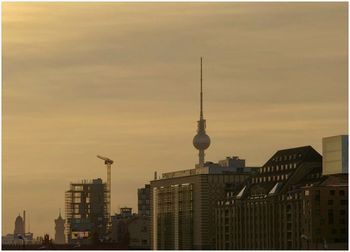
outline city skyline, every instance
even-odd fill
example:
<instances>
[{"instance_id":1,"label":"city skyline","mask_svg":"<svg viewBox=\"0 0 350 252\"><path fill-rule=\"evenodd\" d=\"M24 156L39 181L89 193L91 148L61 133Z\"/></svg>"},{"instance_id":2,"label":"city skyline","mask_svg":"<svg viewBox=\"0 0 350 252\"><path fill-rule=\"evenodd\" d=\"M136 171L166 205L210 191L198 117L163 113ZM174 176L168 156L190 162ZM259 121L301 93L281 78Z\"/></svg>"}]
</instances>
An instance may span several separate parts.
<instances>
[{"instance_id":1,"label":"city skyline","mask_svg":"<svg viewBox=\"0 0 350 252\"><path fill-rule=\"evenodd\" d=\"M205 94L205 118L207 122L207 132L212 142L206 153L206 160L215 162L228 156L236 155L247 160L249 166L261 166L276 150L306 145L311 145L321 154L322 137L347 133L347 3L302 3L154 4L111 3L107 4L65 3L3 3L3 234L12 233L16 216L23 209L27 210L34 235L54 234L54 220L58 215L58 209L64 207L64 193L71 182L101 177L106 182L105 167L96 157L98 153L114 159L112 170L112 213L118 211L118 207L129 206L137 210L137 189L152 179L155 170L159 173L193 168L198 161L198 154L192 144L199 112L198 105L200 76L199 59L203 57L203 90Z\"/></svg>"}]
</instances>

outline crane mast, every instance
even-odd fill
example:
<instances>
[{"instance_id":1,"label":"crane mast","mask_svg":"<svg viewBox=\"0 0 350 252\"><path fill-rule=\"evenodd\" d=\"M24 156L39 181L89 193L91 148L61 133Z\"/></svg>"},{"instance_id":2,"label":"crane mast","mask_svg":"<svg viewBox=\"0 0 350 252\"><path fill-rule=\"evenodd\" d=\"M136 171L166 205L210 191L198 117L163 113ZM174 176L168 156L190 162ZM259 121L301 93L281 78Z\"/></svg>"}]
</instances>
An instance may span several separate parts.
<instances>
[{"instance_id":1,"label":"crane mast","mask_svg":"<svg viewBox=\"0 0 350 252\"><path fill-rule=\"evenodd\" d=\"M111 207L111 165L113 164L113 160L109 159L109 158L98 155L97 154L97 158L104 160L107 167L107 182L108 200L108 207L107 205L108 217L109 223L110 225Z\"/></svg>"}]
</instances>

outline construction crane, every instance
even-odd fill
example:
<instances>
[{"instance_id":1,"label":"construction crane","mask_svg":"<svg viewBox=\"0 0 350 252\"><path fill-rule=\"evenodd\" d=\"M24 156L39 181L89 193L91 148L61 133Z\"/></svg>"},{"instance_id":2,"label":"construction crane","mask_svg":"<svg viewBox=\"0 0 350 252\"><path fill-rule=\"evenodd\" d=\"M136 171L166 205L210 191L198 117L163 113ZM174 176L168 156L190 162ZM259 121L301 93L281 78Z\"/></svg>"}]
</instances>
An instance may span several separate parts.
<instances>
[{"instance_id":1,"label":"construction crane","mask_svg":"<svg viewBox=\"0 0 350 252\"><path fill-rule=\"evenodd\" d=\"M111 165L113 164L113 160L109 159L109 158L98 155L97 154L97 158L104 160L107 167L107 191L109 192L108 197L108 218L110 222L111 208Z\"/></svg>"}]
</instances>

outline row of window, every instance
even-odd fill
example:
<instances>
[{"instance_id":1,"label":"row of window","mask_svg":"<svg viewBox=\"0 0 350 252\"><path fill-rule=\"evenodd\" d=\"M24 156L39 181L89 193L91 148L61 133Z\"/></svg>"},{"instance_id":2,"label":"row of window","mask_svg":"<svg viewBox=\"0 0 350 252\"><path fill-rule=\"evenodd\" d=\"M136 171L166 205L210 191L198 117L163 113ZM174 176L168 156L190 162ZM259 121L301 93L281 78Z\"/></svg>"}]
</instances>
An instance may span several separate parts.
<instances>
[{"instance_id":1,"label":"row of window","mask_svg":"<svg viewBox=\"0 0 350 252\"><path fill-rule=\"evenodd\" d=\"M345 191L343 190L339 190L338 194L339 192L339 196L345 196ZM336 191L334 190L330 190L329 193L330 195L335 196L336 195Z\"/></svg>"},{"instance_id":2,"label":"row of window","mask_svg":"<svg viewBox=\"0 0 350 252\"><path fill-rule=\"evenodd\" d=\"M263 168L259 169L259 173L263 173L274 172L282 171L290 169L295 169L297 167L297 163L289 163L287 164L282 164L274 166L270 166L262 167Z\"/></svg>"},{"instance_id":3,"label":"row of window","mask_svg":"<svg viewBox=\"0 0 350 252\"><path fill-rule=\"evenodd\" d=\"M283 174L281 175L270 176L262 177L253 178L252 181L254 183L259 183L273 181L277 181L284 180L288 179L289 175L290 174Z\"/></svg>"},{"instance_id":4,"label":"row of window","mask_svg":"<svg viewBox=\"0 0 350 252\"><path fill-rule=\"evenodd\" d=\"M276 162L280 161L284 161L296 159L302 157L302 154L300 153L296 154L295 152L295 154L285 155L271 158L273 159L271 160Z\"/></svg>"}]
</instances>

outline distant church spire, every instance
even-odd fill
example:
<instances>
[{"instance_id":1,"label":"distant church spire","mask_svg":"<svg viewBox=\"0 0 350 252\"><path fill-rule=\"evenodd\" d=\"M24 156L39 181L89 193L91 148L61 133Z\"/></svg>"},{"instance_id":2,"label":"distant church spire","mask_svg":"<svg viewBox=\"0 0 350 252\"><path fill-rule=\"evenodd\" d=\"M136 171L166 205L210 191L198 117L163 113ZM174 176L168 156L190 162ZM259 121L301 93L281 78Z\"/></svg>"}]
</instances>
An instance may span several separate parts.
<instances>
[{"instance_id":1,"label":"distant church spire","mask_svg":"<svg viewBox=\"0 0 350 252\"><path fill-rule=\"evenodd\" d=\"M202 75L202 59L201 57L200 66L200 118L198 122L197 120L197 133L193 139L193 144L195 148L199 150L199 161L198 166L203 168L205 160L204 159L205 155L204 150L208 148L210 145L210 139L205 130L206 126L206 121L203 116L203 88L202 84L203 80Z\"/></svg>"},{"instance_id":2,"label":"distant church spire","mask_svg":"<svg viewBox=\"0 0 350 252\"><path fill-rule=\"evenodd\" d=\"M64 244L65 242L65 237L64 233L65 227L65 220L62 218L61 213L61 208L59 208L59 215L57 219L55 219L55 243L58 244Z\"/></svg>"}]
</instances>

